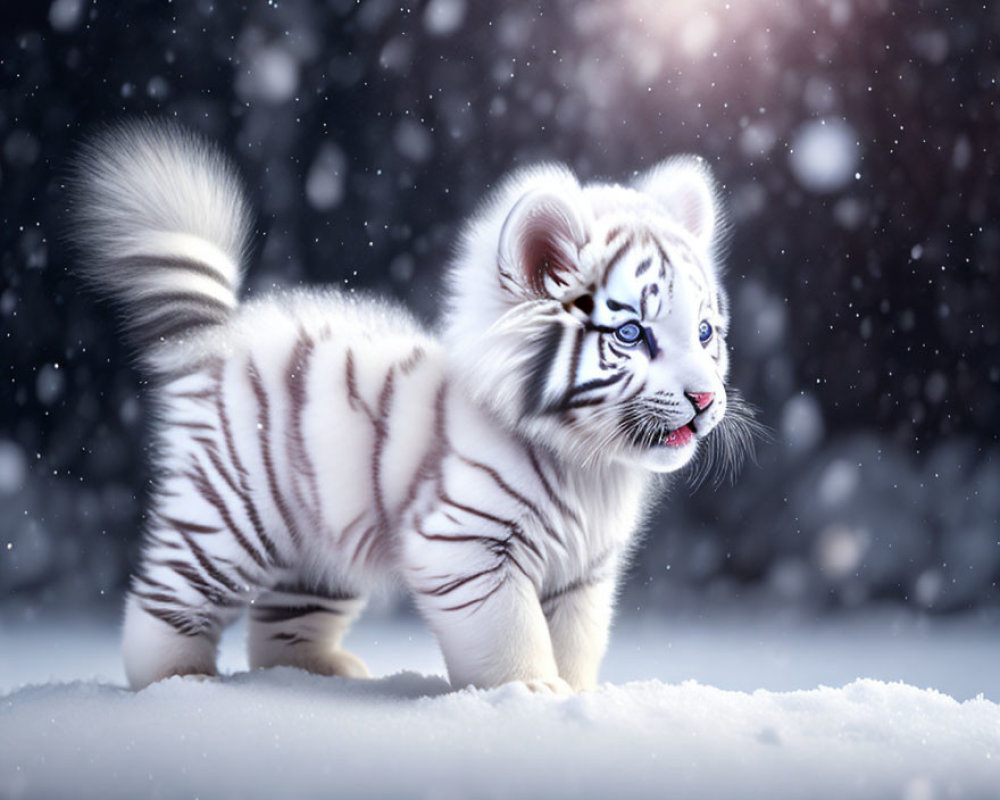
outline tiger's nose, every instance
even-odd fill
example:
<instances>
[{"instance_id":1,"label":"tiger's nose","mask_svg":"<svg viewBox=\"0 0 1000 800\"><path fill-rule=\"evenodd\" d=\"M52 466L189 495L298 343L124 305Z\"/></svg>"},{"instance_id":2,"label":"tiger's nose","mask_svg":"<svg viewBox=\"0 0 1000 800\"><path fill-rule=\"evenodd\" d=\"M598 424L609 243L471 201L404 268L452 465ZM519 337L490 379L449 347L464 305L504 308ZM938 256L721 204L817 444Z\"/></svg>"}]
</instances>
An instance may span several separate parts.
<instances>
[{"instance_id":1,"label":"tiger's nose","mask_svg":"<svg viewBox=\"0 0 1000 800\"><path fill-rule=\"evenodd\" d=\"M714 401L714 393L708 392L685 392L685 396L691 401L697 411L701 412L708 408Z\"/></svg>"}]
</instances>

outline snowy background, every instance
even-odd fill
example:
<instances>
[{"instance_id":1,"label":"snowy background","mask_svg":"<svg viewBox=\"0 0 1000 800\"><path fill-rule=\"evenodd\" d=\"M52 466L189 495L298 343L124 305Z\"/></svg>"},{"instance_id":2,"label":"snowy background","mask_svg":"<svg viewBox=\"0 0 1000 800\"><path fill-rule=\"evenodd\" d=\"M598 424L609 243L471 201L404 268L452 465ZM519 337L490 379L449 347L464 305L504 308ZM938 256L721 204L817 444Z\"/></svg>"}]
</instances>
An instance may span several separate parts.
<instances>
[{"instance_id":1,"label":"snowy background","mask_svg":"<svg viewBox=\"0 0 1000 800\"><path fill-rule=\"evenodd\" d=\"M383 792L432 797L551 795L560 784L600 795L747 796L750 784L763 796L988 797L1000 783L1000 273L1000 4L981 2L858 0L567 0L491 3L456 0L278 0L109 3L55 0L2 5L0 24L0 448L0 797L53 796L87 784L95 796L277 796L275 774L297 776L300 794L326 794L322 764L345 764L348 794L380 793L364 776L379 773ZM462 220L497 179L517 166L543 159L565 161L584 178L625 179L670 154L689 151L707 158L721 182L733 225L727 262L734 321L732 378L774 433L734 484L693 491L678 482L656 516L627 584L604 679L616 684L593 696L556 701L525 697L515 689L446 696L435 647L397 599L382 600L351 638L379 675L417 670L358 689L280 671L266 677L243 674L237 631L227 641L221 685L175 681L134 697L121 692L114 620L135 546L148 475L143 387L119 343L108 309L80 290L62 234L66 162L87 132L130 114L175 118L218 141L239 165L258 211L256 253L247 292L313 282L371 288L400 298L428 321L437 313L442 269ZM543 736L580 741L577 750L528 746ZM228 740L222 724L235 721L243 735ZM332 736L328 719L351 722Z\"/></svg>"},{"instance_id":2,"label":"snowy background","mask_svg":"<svg viewBox=\"0 0 1000 800\"><path fill-rule=\"evenodd\" d=\"M483 4L452 0L216 3L208 0L110 5L77 0L4 5L0 57L5 90L0 107L0 310L5 386L0 403L0 587L18 597L74 603L121 589L134 542L146 478L141 387L115 337L115 324L66 271L72 259L60 237L67 158L87 131L131 113L175 117L220 142L239 164L260 214L250 292L281 284L325 283L370 287L402 298L428 320L436 314L441 270L462 219L494 181L517 165L544 159L565 160L582 176L624 178L674 152L695 152L709 160L723 184L733 224L728 264L735 323L733 381L758 408L775 437L734 485L692 493L678 485L631 578L629 597L641 606L669 606L672 594L693 589L731 598L761 588L790 603L822 608L889 599L934 612L997 605L1000 570L1000 313L1000 192L997 188L1000 130L1000 8L990 4L832 0L682 4L656 0Z\"/></svg>"},{"instance_id":3,"label":"snowy background","mask_svg":"<svg viewBox=\"0 0 1000 800\"><path fill-rule=\"evenodd\" d=\"M3 5L0 44L0 324L4 389L0 394L0 592L31 603L75 604L121 590L134 549L147 471L141 384L116 339L113 319L67 272L72 257L61 237L66 161L87 131L130 114L173 117L219 141L239 164L259 213L250 293L278 284L326 283L375 289L401 298L429 321L437 311L441 271L462 220L495 181L517 165L544 159L567 161L582 177L624 178L675 152L694 152L708 159L723 184L733 226L728 264L734 319L732 380L758 408L774 435L734 485L692 492L680 484L657 519L629 583L630 607L666 608L694 592L725 600L763 591L785 604L819 610L889 600L932 612L997 608L1000 571L1000 269L1000 149L1000 8L994 4L833 0L676 3L645 0L479 4L458 0L217 3L209 0L115 4L56 0Z\"/></svg>"}]
</instances>

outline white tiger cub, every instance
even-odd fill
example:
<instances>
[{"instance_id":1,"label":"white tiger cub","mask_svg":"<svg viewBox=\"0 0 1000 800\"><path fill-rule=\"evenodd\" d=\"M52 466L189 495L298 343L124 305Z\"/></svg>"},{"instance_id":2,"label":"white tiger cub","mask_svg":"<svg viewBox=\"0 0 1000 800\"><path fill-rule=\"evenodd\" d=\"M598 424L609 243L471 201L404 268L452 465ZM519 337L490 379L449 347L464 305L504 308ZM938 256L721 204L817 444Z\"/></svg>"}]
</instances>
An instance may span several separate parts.
<instances>
[{"instance_id":1,"label":"white tiger cub","mask_svg":"<svg viewBox=\"0 0 1000 800\"><path fill-rule=\"evenodd\" d=\"M505 184L467 227L451 272L446 318L434 337L405 311L382 301L315 289L237 304L250 228L248 208L232 170L213 149L181 129L144 123L122 126L90 142L77 165L75 230L85 256L84 275L121 307L126 334L137 349L159 411L155 425L157 482L148 511L142 558L126 600L123 649L128 680L135 689L171 675L214 674L219 632L249 605L248 651L251 667L290 665L337 676L367 677L365 664L340 644L371 590L388 579L404 582L440 643L452 685L487 687L522 680L535 690L568 691L595 687L608 636L618 578L643 513L651 475L686 466L727 413L726 304L713 254L720 217L709 172L695 159L668 160L629 185L581 184L564 167L546 166L522 171Z\"/></svg>"}]
</instances>

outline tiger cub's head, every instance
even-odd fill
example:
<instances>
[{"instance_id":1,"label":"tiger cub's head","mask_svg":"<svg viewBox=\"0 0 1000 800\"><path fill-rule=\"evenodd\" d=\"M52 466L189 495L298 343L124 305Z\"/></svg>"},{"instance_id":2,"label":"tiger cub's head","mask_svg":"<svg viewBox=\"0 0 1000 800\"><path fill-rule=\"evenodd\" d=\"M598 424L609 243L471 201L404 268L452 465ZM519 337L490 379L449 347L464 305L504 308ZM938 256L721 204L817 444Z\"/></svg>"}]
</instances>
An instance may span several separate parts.
<instances>
[{"instance_id":1,"label":"tiger cub's head","mask_svg":"<svg viewBox=\"0 0 1000 800\"><path fill-rule=\"evenodd\" d=\"M713 257L720 226L720 214L713 182L706 167L692 157L666 161L627 186L607 184L580 185L572 174L562 168L539 168L515 177L469 227L453 275L447 337L472 394L530 440L550 446L577 462L596 464L608 458L665 473L685 466L727 415L727 304Z\"/></svg>"}]
</instances>

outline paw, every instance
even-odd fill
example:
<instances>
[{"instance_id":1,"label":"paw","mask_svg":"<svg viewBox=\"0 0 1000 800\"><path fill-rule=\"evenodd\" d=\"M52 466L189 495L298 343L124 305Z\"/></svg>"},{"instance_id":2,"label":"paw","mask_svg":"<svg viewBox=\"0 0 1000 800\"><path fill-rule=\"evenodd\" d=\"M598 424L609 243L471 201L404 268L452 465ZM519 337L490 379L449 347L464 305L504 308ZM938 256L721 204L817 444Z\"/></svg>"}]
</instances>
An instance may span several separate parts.
<instances>
[{"instance_id":1,"label":"paw","mask_svg":"<svg viewBox=\"0 0 1000 800\"><path fill-rule=\"evenodd\" d=\"M325 667L324 674L354 679L368 679L372 677L371 673L366 664L357 656L347 650L337 650L328 654L325 660Z\"/></svg>"},{"instance_id":2,"label":"paw","mask_svg":"<svg viewBox=\"0 0 1000 800\"><path fill-rule=\"evenodd\" d=\"M339 649L299 648L272 649L266 652L252 651L250 661L252 668L270 668L284 666L302 669L315 674L356 679L366 679L372 677L369 669L361 659L349 651Z\"/></svg>"},{"instance_id":3,"label":"paw","mask_svg":"<svg viewBox=\"0 0 1000 800\"><path fill-rule=\"evenodd\" d=\"M176 676L185 682L198 683L204 683L216 681L219 677L217 673L193 672L179 672Z\"/></svg>"},{"instance_id":4,"label":"paw","mask_svg":"<svg viewBox=\"0 0 1000 800\"><path fill-rule=\"evenodd\" d=\"M298 658L285 660L283 665L294 666L316 674L353 679L366 679L371 678L371 674L365 663L351 652L337 649L308 655L301 653L297 654Z\"/></svg>"},{"instance_id":5,"label":"paw","mask_svg":"<svg viewBox=\"0 0 1000 800\"><path fill-rule=\"evenodd\" d=\"M558 677L550 679L531 679L523 682L531 692L537 694L546 694L559 696L574 695L574 689L564 680Z\"/></svg>"}]
</instances>

